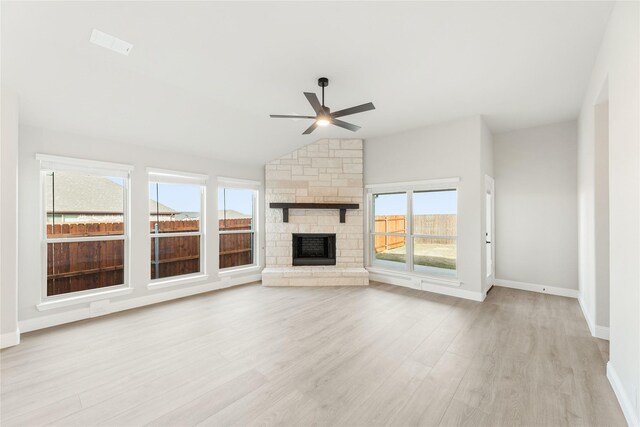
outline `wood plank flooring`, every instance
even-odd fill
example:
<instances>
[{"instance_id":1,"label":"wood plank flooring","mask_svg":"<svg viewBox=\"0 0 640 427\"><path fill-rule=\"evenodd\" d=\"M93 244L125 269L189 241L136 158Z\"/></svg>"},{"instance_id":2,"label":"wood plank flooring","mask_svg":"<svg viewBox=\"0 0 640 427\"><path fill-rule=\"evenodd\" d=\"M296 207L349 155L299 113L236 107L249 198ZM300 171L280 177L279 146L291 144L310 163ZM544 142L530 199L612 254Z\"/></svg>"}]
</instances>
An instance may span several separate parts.
<instances>
[{"instance_id":1,"label":"wood plank flooring","mask_svg":"<svg viewBox=\"0 0 640 427\"><path fill-rule=\"evenodd\" d=\"M576 300L503 288L493 288L484 304L420 291L373 283L370 287L264 288L255 284L224 290L23 335L21 345L1 351L0 416L1 426L136 426L247 425L332 426L468 426L561 426L565 425L622 426L626 423L605 375L607 345L590 336Z\"/></svg>"}]
</instances>

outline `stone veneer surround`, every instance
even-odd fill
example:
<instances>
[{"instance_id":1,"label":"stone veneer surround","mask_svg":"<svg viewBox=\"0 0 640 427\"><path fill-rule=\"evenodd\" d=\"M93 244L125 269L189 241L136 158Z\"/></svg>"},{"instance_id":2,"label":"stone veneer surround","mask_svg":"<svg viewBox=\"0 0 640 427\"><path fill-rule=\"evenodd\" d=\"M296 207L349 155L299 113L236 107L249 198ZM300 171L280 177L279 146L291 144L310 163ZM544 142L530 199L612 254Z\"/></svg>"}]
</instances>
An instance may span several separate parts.
<instances>
[{"instance_id":1,"label":"stone veneer surround","mask_svg":"<svg viewBox=\"0 0 640 427\"><path fill-rule=\"evenodd\" d=\"M266 208L265 225L266 266L263 272L263 286L317 286L340 285L368 285L368 272L364 269L363 176L363 141L359 139L326 139L315 142L267 164L265 168L265 204ZM292 266L292 233L336 233L336 266ZM347 210L345 223L340 223L338 209L323 210L289 209L289 223L283 223L282 209L273 209L268 206L273 202L306 203L359 203L359 210Z\"/></svg>"}]
</instances>

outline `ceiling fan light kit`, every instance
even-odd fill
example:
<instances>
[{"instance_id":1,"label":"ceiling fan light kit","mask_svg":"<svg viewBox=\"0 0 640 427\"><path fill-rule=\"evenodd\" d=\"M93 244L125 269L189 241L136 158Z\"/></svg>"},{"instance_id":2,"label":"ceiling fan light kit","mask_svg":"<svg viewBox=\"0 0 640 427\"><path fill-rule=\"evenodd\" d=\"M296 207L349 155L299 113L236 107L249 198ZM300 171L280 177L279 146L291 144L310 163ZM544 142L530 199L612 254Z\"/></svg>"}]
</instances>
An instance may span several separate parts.
<instances>
[{"instance_id":1,"label":"ceiling fan light kit","mask_svg":"<svg viewBox=\"0 0 640 427\"><path fill-rule=\"evenodd\" d=\"M327 126L331 124L354 132L361 128L359 126L336 119L339 117L355 114L375 109L375 106L371 102L348 108L331 113L331 109L324 105L324 89L329 85L329 80L325 77L318 78L318 84L322 89L322 103L315 93L305 92L303 93L314 110L316 114L315 116L287 115L270 115L271 118L284 118L307 119L314 119L314 123L302 133L303 135L310 134L319 126Z\"/></svg>"}]
</instances>

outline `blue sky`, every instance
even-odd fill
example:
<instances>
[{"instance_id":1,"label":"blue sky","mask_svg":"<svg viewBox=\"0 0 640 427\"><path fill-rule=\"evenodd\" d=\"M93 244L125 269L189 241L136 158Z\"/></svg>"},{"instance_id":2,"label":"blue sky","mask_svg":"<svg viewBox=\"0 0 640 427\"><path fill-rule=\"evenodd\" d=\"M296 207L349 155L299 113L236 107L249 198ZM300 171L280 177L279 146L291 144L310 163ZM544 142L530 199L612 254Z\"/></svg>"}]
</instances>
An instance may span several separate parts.
<instances>
[{"instance_id":1,"label":"blue sky","mask_svg":"<svg viewBox=\"0 0 640 427\"><path fill-rule=\"evenodd\" d=\"M414 192L413 205L413 215L438 214L453 214L457 213L457 199L455 190L447 191ZM375 198L375 215L406 215L407 197L406 193L398 193L396 194L382 194Z\"/></svg>"},{"instance_id":2,"label":"blue sky","mask_svg":"<svg viewBox=\"0 0 640 427\"><path fill-rule=\"evenodd\" d=\"M218 209L234 210L251 216L253 212L253 190L227 188L227 189L218 189Z\"/></svg>"},{"instance_id":3,"label":"blue sky","mask_svg":"<svg viewBox=\"0 0 640 427\"><path fill-rule=\"evenodd\" d=\"M156 197L156 184L150 182L149 187L150 198L181 212L200 212L200 188L196 185L159 183L158 193ZM457 196L455 190L443 191L414 192L413 207L414 215L435 214L457 214ZM234 210L251 216L253 208L252 190L227 188L218 190L218 209ZM375 215L406 215L406 193L397 193L395 194L380 194L375 199ZM115 182L122 185L122 178L109 178Z\"/></svg>"},{"instance_id":4,"label":"blue sky","mask_svg":"<svg viewBox=\"0 0 640 427\"><path fill-rule=\"evenodd\" d=\"M156 183L149 183L149 195L150 199L155 200L179 212L200 212L200 187L197 185L160 183L156 189ZM229 189L218 189L218 209L234 210L251 216L253 212L253 197L252 190L227 188ZM124 184L123 178L109 177L107 178L120 185Z\"/></svg>"},{"instance_id":5,"label":"blue sky","mask_svg":"<svg viewBox=\"0 0 640 427\"><path fill-rule=\"evenodd\" d=\"M149 197L179 212L200 212L200 185L158 183L156 192L156 183L149 183Z\"/></svg>"}]
</instances>

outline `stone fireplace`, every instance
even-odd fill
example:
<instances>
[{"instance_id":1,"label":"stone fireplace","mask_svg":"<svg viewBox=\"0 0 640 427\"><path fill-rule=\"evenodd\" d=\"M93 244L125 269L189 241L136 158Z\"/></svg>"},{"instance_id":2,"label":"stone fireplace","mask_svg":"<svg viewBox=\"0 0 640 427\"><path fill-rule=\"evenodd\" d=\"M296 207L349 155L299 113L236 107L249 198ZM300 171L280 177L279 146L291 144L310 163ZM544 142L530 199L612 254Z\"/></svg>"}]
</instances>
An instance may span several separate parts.
<instances>
[{"instance_id":1,"label":"stone fireplace","mask_svg":"<svg viewBox=\"0 0 640 427\"><path fill-rule=\"evenodd\" d=\"M340 140L326 139L315 142L267 164L265 172L265 206L266 266L262 274L262 281L264 286L327 286L368 285L368 273L364 268L363 175L363 141L358 139Z\"/></svg>"},{"instance_id":2,"label":"stone fireplace","mask_svg":"<svg viewBox=\"0 0 640 427\"><path fill-rule=\"evenodd\" d=\"M335 248L336 234L330 234L314 233L306 234L292 234L292 262L293 266L328 265L336 265L336 253Z\"/></svg>"}]
</instances>

